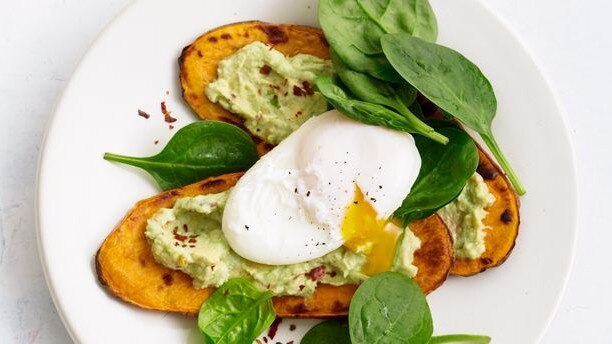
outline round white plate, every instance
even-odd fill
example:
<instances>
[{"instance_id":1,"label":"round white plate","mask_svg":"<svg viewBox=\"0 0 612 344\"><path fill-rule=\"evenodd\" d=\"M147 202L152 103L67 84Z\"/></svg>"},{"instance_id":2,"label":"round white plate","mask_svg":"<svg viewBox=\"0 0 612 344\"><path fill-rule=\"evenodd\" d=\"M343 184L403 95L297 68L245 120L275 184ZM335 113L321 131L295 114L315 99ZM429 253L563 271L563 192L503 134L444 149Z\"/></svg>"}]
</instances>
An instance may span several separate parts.
<instances>
[{"instance_id":1,"label":"round white plate","mask_svg":"<svg viewBox=\"0 0 612 344\"><path fill-rule=\"evenodd\" d=\"M181 99L177 75L177 59L182 49L203 32L226 23L256 19L277 23L295 23L316 25L316 1L245 0L193 1L137 1L112 23L87 54L74 76L61 101L49 130L40 164L38 197L39 215L39 243L48 283L56 305L70 334L76 341L90 343L173 343L200 342L194 320L181 316L140 310L117 300L104 291L97 282L93 262L94 254L105 237L137 200L154 195L157 190L150 178L139 170L103 161L102 154L106 151L141 156L157 153L177 129L170 130L160 111L160 102L164 101L177 119L177 128L197 119ZM491 335L496 343L534 343L541 337L554 313L565 285L572 259L576 226L576 196L574 163L564 119L551 89L527 51L507 27L478 0L432 0L440 26L439 42L459 50L479 65L494 85L500 106L493 128L500 143L528 190L527 195L521 199L522 226L515 250L505 265L470 278L451 278L429 297L437 333L479 333ZM275 342L296 339L313 321L285 320ZM148 120L137 115L137 108L152 114ZM288 324L300 323L296 331L287 331Z\"/></svg>"}]
</instances>

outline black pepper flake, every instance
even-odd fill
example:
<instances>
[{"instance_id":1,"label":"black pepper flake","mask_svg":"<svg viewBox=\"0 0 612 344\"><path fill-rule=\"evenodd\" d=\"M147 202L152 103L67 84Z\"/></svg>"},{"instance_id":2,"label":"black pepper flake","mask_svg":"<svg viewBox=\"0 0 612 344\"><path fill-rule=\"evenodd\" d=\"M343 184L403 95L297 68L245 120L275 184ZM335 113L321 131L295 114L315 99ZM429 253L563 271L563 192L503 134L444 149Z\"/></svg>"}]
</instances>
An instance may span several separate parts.
<instances>
[{"instance_id":1,"label":"black pepper flake","mask_svg":"<svg viewBox=\"0 0 612 344\"><path fill-rule=\"evenodd\" d=\"M244 226L247 231L249 230L249 226L247 225Z\"/></svg>"},{"instance_id":2,"label":"black pepper flake","mask_svg":"<svg viewBox=\"0 0 612 344\"><path fill-rule=\"evenodd\" d=\"M358 203L358 201L354 201L353 204L357 205Z\"/></svg>"},{"instance_id":3,"label":"black pepper flake","mask_svg":"<svg viewBox=\"0 0 612 344\"><path fill-rule=\"evenodd\" d=\"M379 185L379 189L382 189L383 188L382 185Z\"/></svg>"},{"instance_id":4,"label":"black pepper flake","mask_svg":"<svg viewBox=\"0 0 612 344\"><path fill-rule=\"evenodd\" d=\"M296 325L294 324L290 324L289 329L290 331L294 331L296 329ZM302 290L304 286L302 285L300 290Z\"/></svg>"},{"instance_id":5,"label":"black pepper flake","mask_svg":"<svg viewBox=\"0 0 612 344\"><path fill-rule=\"evenodd\" d=\"M373 202L376 202L376 199L375 198L371 198L369 199Z\"/></svg>"},{"instance_id":6,"label":"black pepper flake","mask_svg":"<svg viewBox=\"0 0 612 344\"><path fill-rule=\"evenodd\" d=\"M309 190L306 195L306 197L309 197L311 192Z\"/></svg>"},{"instance_id":7,"label":"black pepper flake","mask_svg":"<svg viewBox=\"0 0 612 344\"><path fill-rule=\"evenodd\" d=\"M155 140L154 143L156 146L159 142L159 140Z\"/></svg>"}]
</instances>

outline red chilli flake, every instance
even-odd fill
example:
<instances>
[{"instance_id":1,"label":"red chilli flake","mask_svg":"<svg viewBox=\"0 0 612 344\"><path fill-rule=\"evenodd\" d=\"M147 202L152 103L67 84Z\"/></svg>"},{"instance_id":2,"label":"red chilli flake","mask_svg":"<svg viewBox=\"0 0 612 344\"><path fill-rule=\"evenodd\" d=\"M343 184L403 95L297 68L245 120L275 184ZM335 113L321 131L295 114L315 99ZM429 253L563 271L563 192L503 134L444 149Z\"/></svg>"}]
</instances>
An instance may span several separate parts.
<instances>
[{"instance_id":1,"label":"red chilli flake","mask_svg":"<svg viewBox=\"0 0 612 344\"><path fill-rule=\"evenodd\" d=\"M272 69L271 67L267 65L263 65L260 69L259 72L263 75L269 75L271 73Z\"/></svg>"},{"instance_id":2,"label":"red chilli flake","mask_svg":"<svg viewBox=\"0 0 612 344\"><path fill-rule=\"evenodd\" d=\"M273 45L286 42L289 41L289 37L287 35L280 27L272 25L263 25L258 28L262 31L268 36L268 39L269 43Z\"/></svg>"},{"instance_id":3,"label":"red chilli flake","mask_svg":"<svg viewBox=\"0 0 612 344\"><path fill-rule=\"evenodd\" d=\"M314 90L311 85L308 81L303 81L302 83L303 89L308 96L314 95Z\"/></svg>"},{"instance_id":4,"label":"red chilli flake","mask_svg":"<svg viewBox=\"0 0 612 344\"><path fill-rule=\"evenodd\" d=\"M298 96L304 96L304 90L303 90L299 87L296 85L294 85L293 88L293 95Z\"/></svg>"},{"instance_id":5,"label":"red chilli flake","mask_svg":"<svg viewBox=\"0 0 612 344\"><path fill-rule=\"evenodd\" d=\"M271 339L273 339L275 336L278 330L278 328L281 322L282 322L282 318L277 317L269 328L267 336Z\"/></svg>"},{"instance_id":6,"label":"red chilli flake","mask_svg":"<svg viewBox=\"0 0 612 344\"><path fill-rule=\"evenodd\" d=\"M171 113L172 112L168 111L165 101L163 103L162 101L160 105L161 107L161 111L164 116L164 118L165 122L170 123L172 123L176 121L177 119L171 116Z\"/></svg>"},{"instance_id":7,"label":"red chilli flake","mask_svg":"<svg viewBox=\"0 0 612 344\"><path fill-rule=\"evenodd\" d=\"M150 117L150 115L144 111L139 109L138 110L138 115L146 119L149 119Z\"/></svg>"},{"instance_id":8,"label":"red chilli flake","mask_svg":"<svg viewBox=\"0 0 612 344\"><path fill-rule=\"evenodd\" d=\"M187 240L189 238L186 236L178 234L178 228L175 228L172 233L173 233L174 239L178 241L183 242Z\"/></svg>"},{"instance_id":9,"label":"red chilli flake","mask_svg":"<svg viewBox=\"0 0 612 344\"><path fill-rule=\"evenodd\" d=\"M309 278L314 281L319 281L325 274L325 266L321 265L312 269L308 274Z\"/></svg>"}]
</instances>

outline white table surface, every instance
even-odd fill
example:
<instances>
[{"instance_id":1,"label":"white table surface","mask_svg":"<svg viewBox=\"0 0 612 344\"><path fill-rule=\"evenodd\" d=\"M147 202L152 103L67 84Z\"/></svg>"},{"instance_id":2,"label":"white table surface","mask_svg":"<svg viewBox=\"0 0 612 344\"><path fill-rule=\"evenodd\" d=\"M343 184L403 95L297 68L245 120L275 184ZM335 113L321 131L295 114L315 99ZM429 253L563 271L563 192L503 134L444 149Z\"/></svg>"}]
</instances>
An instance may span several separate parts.
<instances>
[{"instance_id":1,"label":"white table surface","mask_svg":"<svg viewBox=\"0 0 612 344\"><path fill-rule=\"evenodd\" d=\"M0 114L3 124L0 131L0 343L64 343L71 342L49 296L36 248L34 202L37 160L46 124L50 119L57 101L76 66L88 47L107 23L129 4L131 0L52 0L18 1L0 0ZM612 2L608 0L485 0L513 27L540 62L559 95L568 115L577 158L579 182L579 236L576 259L565 296L545 338L544 343L612 343L612 277L608 242L612 242L612 156L609 152L612 124L612 18Z\"/></svg>"}]
</instances>

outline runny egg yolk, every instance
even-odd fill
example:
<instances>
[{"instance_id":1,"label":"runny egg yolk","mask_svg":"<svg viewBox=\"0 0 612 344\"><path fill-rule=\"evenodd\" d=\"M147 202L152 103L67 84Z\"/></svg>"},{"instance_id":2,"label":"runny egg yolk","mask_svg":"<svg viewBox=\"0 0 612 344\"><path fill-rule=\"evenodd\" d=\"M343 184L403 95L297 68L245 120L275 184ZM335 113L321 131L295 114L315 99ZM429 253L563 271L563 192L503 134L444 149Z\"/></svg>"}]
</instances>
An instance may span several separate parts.
<instances>
[{"instance_id":1,"label":"runny egg yolk","mask_svg":"<svg viewBox=\"0 0 612 344\"><path fill-rule=\"evenodd\" d=\"M355 193L353 200L347 207L341 230L342 236L344 240L344 246L351 251L364 253L367 257L367 259L362 270L364 274L371 276L381 272L390 270L396 251L396 246L403 230L388 219L379 219L376 211L370 202L366 198L360 188L356 184ZM372 198L371 202L376 202Z\"/></svg>"}]
</instances>

